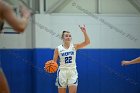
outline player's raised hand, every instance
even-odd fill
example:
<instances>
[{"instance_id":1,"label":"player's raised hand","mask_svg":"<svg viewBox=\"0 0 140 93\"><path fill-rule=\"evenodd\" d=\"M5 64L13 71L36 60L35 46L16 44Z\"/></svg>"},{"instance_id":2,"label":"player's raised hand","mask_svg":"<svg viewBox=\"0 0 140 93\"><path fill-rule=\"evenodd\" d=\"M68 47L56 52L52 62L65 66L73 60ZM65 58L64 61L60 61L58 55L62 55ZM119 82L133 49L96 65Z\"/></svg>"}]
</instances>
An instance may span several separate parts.
<instances>
[{"instance_id":1,"label":"player's raised hand","mask_svg":"<svg viewBox=\"0 0 140 93\"><path fill-rule=\"evenodd\" d=\"M79 28L80 28L82 32L86 32L86 28L85 25L81 26L79 24Z\"/></svg>"}]
</instances>

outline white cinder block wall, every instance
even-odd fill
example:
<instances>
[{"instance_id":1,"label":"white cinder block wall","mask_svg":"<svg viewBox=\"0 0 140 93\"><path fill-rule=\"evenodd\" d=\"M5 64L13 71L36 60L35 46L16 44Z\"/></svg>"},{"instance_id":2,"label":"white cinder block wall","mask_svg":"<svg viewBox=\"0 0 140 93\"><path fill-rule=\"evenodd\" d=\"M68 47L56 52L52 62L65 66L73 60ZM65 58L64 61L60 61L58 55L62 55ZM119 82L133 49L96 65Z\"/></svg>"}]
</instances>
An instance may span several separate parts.
<instances>
[{"instance_id":1,"label":"white cinder block wall","mask_svg":"<svg viewBox=\"0 0 140 93\"><path fill-rule=\"evenodd\" d=\"M91 44L86 48L140 48L140 36L139 38L140 32L140 17L132 16L122 17L124 16L114 16L106 15L98 16L98 19L96 19L90 16L84 15L72 15L58 14L54 14L52 15L36 15L36 22L37 22L43 26L44 26L51 31L44 31L46 30L42 27L36 25L36 32L35 30L36 36L36 43L35 47L38 48L54 48L63 42L62 41L57 35L61 35L61 34L63 30L67 30L71 32L72 36L73 40L72 38L73 43L75 43L82 42L84 39L82 33L79 28L78 25L86 24L87 32L91 40Z\"/></svg>"}]
</instances>

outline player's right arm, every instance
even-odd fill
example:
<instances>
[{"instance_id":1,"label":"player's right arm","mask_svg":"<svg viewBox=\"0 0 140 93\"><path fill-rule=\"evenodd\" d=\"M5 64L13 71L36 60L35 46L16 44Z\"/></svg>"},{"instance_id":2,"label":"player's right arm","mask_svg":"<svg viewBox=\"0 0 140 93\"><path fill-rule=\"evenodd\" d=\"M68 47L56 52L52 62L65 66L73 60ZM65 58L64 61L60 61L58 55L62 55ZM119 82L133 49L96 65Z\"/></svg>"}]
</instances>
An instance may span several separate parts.
<instances>
[{"instance_id":1,"label":"player's right arm","mask_svg":"<svg viewBox=\"0 0 140 93\"><path fill-rule=\"evenodd\" d=\"M54 51L53 61L54 60L56 63L57 61L59 56L58 49L57 47Z\"/></svg>"},{"instance_id":2,"label":"player's right arm","mask_svg":"<svg viewBox=\"0 0 140 93\"><path fill-rule=\"evenodd\" d=\"M2 0L0 5L1 7L1 12L2 16L1 14L2 19L7 21L7 23L11 26L18 32L24 32L25 29L27 25L30 14L30 13L26 8L26 7L22 5L21 10L21 12L22 18L17 18L17 17L14 12L12 8L12 6L11 6L7 3L3 1Z\"/></svg>"}]
</instances>

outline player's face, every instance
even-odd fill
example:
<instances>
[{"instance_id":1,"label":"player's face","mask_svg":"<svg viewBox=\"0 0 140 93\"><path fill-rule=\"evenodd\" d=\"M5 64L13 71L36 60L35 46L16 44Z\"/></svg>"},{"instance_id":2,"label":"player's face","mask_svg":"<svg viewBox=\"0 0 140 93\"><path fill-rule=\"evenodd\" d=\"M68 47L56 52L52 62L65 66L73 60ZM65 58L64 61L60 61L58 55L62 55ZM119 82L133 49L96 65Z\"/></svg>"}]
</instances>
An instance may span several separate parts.
<instances>
[{"instance_id":1,"label":"player's face","mask_svg":"<svg viewBox=\"0 0 140 93\"><path fill-rule=\"evenodd\" d=\"M63 41L66 42L71 42L71 40L72 38L70 33L64 33Z\"/></svg>"}]
</instances>

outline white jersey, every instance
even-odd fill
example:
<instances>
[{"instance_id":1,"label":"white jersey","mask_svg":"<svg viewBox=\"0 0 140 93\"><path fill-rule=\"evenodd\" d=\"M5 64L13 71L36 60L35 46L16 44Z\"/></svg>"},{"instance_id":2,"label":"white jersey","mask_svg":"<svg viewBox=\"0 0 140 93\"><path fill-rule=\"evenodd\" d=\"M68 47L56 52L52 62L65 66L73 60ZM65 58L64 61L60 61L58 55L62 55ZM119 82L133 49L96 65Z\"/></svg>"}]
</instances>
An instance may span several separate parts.
<instances>
[{"instance_id":1,"label":"white jersey","mask_svg":"<svg viewBox=\"0 0 140 93\"><path fill-rule=\"evenodd\" d=\"M63 45L59 45L58 47L58 51L60 59L60 64L59 68L61 69L62 68L76 68L76 51L73 44L70 44L70 47L67 49L64 48Z\"/></svg>"}]
</instances>

